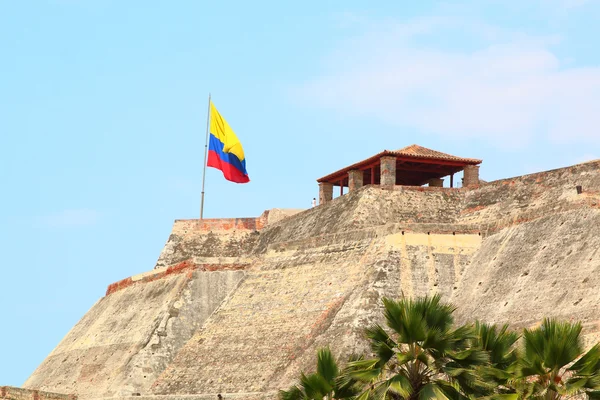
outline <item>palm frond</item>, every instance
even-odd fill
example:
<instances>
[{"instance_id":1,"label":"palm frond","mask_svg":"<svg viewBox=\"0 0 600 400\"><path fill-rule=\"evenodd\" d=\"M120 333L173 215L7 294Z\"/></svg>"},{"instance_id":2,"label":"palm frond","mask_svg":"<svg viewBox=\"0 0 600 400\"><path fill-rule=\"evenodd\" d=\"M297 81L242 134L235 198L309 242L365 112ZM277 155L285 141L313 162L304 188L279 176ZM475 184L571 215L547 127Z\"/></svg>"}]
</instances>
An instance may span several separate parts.
<instances>
[{"instance_id":1,"label":"palm frond","mask_svg":"<svg viewBox=\"0 0 600 400\"><path fill-rule=\"evenodd\" d=\"M597 374L600 370L600 344L596 344L596 345L589 349L581 358L568 368L569 371L575 371L579 374L586 375Z\"/></svg>"},{"instance_id":2,"label":"palm frond","mask_svg":"<svg viewBox=\"0 0 600 400\"><path fill-rule=\"evenodd\" d=\"M331 386L339 373L339 369L335 360L329 348L323 348L318 350L317 357L317 374L323 378Z\"/></svg>"},{"instance_id":3,"label":"palm frond","mask_svg":"<svg viewBox=\"0 0 600 400\"><path fill-rule=\"evenodd\" d=\"M332 386L324 379L316 373L308 375L303 374L302 372L300 380L300 387L301 389L309 399L320 399L324 397L328 394L333 390Z\"/></svg>"},{"instance_id":4,"label":"palm frond","mask_svg":"<svg viewBox=\"0 0 600 400\"><path fill-rule=\"evenodd\" d=\"M421 388L418 395L418 400L432 400L442 398L444 397L438 397L439 393L439 392L434 384L430 382L422 387Z\"/></svg>"},{"instance_id":5,"label":"palm frond","mask_svg":"<svg viewBox=\"0 0 600 400\"><path fill-rule=\"evenodd\" d=\"M435 384L438 392L444 395L444 397L450 400L468 400L468 398L459 392L459 391L455 386L450 383L443 380L436 380L434 384Z\"/></svg>"},{"instance_id":6,"label":"palm frond","mask_svg":"<svg viewBox=\"0 0 600 400\"><path fill-rule=\"evenodd\" d=\"M394 355L394 349L397 345L389 336L385 330L379 325L375 325L371 327L366 329L365 333L370 342L371 350L376 354L379 359L379 363L383 365L389 361Z\"/></svg>"},{"instance_id":7,"label":"palm frond","mask_svg":"<svg viewBox=\"0 0 600 400\"><path fill-rule=\"evenodd\" d=\"M280 390L278 394L279 399L282 400L305 400L309 398L302 391L298 386L294 385L287 390Z\"/></svg>"}]
</instances>

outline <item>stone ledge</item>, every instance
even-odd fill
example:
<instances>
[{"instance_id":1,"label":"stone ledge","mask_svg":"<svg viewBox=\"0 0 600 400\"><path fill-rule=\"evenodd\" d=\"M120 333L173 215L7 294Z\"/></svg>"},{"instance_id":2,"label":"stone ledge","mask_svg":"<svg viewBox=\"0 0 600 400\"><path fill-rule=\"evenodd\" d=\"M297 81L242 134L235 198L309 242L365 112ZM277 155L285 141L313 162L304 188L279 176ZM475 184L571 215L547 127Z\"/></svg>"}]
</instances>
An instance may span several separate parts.
<instances>
[{"instance_id":1,"label":"stone ledge","mask_svg":"<svg viewBox=\"0 0 600 400\"><path fill-rule=\"evenodd\" d=\"M248 263L212 264L197 264L189 260L187 260L165 268L153 270L146 273L135 275L113 283L108 286L105 296L109 295L138 283L148 283L171 275L187 273L188 279L192 277L192 272L197 270L209 272L220 271L232 271L243 270L247 268L252 264Z\"/></svg>"},{"instance_id":2,"label":"stone ledge","mask_svg":"<svg viewBox=\"0 0 600 400\"><path fill-rule=\"evenodd\" d=\"M5 400L76 400L78 396L70 394L70 395L42 391L36 390L19 388L8 386L0 386L0 399Z\"/></svg>"},{"instance_id":3,"label":"stone ledge","mask_svg":"<svg viewBox=\"0 0 600 400\"><path fill-rule=\"evenodd\" d=\"M329 245L333 243L349 240L358 242L361 239L371 239L375 237L388 235L400 232L406 232L406 234L430 234L453 235L480 235L482 231L480 226L475 224L462 224L458 223L454 224L430 223L391 223L389 224L353 230L346 232L322 235L305 239L287 241L269 244L266 250L279 252L290 250L296 250L300 248L314 248Z\"/></svg>"},{"instance_id":4,"label":"stone ledge","mask_svg":"<svg viewBox=\"0 0 600 400\"><path fill-rule=\"evenodd\" d=\"M190 231L199 231L203 232L218 231L245 230L243 231L257 231L262 229L266 224L268 214L257 218L233 218L205 219L201 220L197 219L179 220L175 220L172 231L172 233L186 233Z\"/></svg>"}]
</instances>

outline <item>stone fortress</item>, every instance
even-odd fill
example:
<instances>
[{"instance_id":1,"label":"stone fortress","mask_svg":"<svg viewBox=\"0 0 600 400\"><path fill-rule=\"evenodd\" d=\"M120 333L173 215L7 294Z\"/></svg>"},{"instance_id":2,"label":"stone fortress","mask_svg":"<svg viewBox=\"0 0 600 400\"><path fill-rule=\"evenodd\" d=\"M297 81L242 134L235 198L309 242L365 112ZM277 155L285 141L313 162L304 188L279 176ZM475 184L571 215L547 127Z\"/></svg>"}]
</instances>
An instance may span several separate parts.
<instances>
[{"instance_id":1,"label":"stone fortress","mask_svg":"<svg viewBox=\"0 0 600 400\"><path fill-rule=\"evenodd\" d=\"M270 210L258 218L177 220L153 270L110 285L105 296L97 302L26 381L23 389L1 388L0 398L16 400L125 398L142 399L216 399L219 393L223 398L271 399L295 380L301 370L312 370L317 349L328 344L342 361L350 354L368 352L362 329L381 318L381 297L416 296L438 293L457 306L458 323L481 318L487 322L510 323L514 328L533 326L546 316L582 320L587 342L600 340L600 160L560 169L490 182L480 182L478 171L481 160L464 159L413 145L397 151L386 151L318 180L320 205L304 211ZM442 187L442 177L451 176L464 170L463 187ZM339 186L341 196L333 198L334 186Z\"/></svg>"}]
</instances>

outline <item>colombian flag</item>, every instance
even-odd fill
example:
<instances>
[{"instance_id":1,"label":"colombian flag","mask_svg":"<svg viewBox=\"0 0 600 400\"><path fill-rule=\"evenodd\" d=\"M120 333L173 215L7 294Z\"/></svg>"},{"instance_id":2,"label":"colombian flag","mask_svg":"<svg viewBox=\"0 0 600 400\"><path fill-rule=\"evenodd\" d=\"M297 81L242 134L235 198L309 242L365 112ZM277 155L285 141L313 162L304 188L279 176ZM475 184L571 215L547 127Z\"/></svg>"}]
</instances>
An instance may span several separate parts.
<instances>
[{"instance_id":1,"label":"colombian flag","mask_svg":"<svg viewBox=\"0 0 600 400\"><path fill-rule=\"evenodd\" d=\"M230 181L238 183L245 183L249 182L249 178L246 169L245 157L242 145L232 129L219 113L211 100L210 105L210 131L209 146L207 166L221 170L225 178Z\"/></svg>"}]
</instances>

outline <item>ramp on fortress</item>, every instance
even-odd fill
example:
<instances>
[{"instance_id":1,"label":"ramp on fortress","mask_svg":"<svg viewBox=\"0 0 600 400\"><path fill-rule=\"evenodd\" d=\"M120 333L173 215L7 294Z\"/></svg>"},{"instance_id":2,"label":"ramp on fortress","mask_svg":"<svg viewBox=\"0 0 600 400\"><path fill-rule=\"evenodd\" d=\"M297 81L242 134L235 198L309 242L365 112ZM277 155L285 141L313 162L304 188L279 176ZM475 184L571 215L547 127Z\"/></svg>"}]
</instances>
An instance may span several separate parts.
<instances>
[{"instance_id":1,"label":"ramp on fortress","mask_svg":"<svg viewBox=\"0 0 600 400\"><path fill-rule=\"evenodd\" d=\"M262 218L213 221L177 221L154 271L111 285L107 294L81 320L26 382L25 387L63 393L76 393L82 398L120 397L129 395L210 398L219 393L240 398L273 398L277 389L288 386L302 369L311 369L317 348L328 344L339 357L368 351L361 330L380 318L381 297L439 293L459 306L458 315L461 322L478 318L493 322L510 322L516 326L531 326L547 315L584 320L589 338L597 337L600 294L593 289L600 283L600 161L553 171L494 182L473 190L397 187L391 192L370 185L323 205L275 222ZM576 193L575 185L583 185L583 194Z\"/></svg>"}]
</instances>

